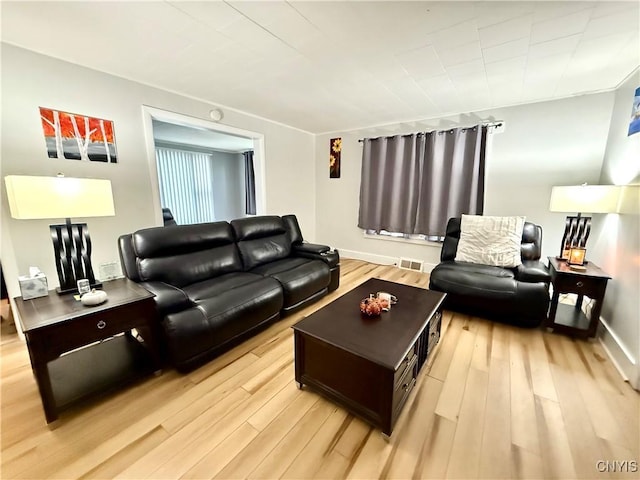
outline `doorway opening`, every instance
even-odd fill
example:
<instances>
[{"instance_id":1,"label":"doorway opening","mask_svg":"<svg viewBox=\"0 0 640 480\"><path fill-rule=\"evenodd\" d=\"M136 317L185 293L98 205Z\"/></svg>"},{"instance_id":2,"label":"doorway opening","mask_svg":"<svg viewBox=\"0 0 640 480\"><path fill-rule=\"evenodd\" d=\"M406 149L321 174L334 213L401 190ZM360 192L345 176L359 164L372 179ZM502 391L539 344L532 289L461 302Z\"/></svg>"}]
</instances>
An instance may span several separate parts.
<instances>
[{"instance_id":1,"label":"doorway opening","mask_svg":"<svg viewBox=\"0 0 640 480\"><path fill-rule=\"evenodd\" d=\"M154 197L154 208L157 224L163 224L163 210L166 219L168 208L178 224L200 223L232 219L265 212L264 135L196 118L144 106L143 111L151 183Z\"/></svg>"}]
</instances>

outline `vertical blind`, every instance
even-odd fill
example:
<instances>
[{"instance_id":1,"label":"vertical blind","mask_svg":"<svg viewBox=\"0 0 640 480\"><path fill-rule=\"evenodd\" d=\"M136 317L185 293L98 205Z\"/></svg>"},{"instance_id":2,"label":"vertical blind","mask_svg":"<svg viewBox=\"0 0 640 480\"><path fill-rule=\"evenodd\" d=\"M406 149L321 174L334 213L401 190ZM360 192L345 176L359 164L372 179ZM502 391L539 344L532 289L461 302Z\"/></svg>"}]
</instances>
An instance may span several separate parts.
<instances>
[{"instance_id":1,"label":"vertical blind","mask_svg":"<svg viewBox=\"0 0 640 480\"><path fill-rule=\"evenodd\" d=\"M214 192L212 165L213 158L210 154L160 147L156 147L156 152L161 202L162 206L171 210L178 224L190 224L211 222L215 221L214 204Z\"/></svg>"}]
</instances>

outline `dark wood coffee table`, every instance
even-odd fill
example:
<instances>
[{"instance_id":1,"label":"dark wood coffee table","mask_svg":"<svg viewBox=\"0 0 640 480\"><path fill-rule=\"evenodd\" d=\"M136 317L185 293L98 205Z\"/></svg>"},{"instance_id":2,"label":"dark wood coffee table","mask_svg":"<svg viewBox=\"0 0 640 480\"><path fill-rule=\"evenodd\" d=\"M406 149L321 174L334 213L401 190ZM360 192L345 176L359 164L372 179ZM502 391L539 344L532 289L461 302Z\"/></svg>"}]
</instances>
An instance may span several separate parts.
<instances>
[{"instance_id":1,"label":"dark wood coffee table","mask_svg":"<svg viewBox=\"0 0 640 480\"><path fill-rule=\"evenodd\" d=\"M415 384L418 373L439 340L441 328L441 306L446 294L377 279L370 279L293 326L295 346L295 377L299 387L310 386L382 430L384 434L391 435L395 423ZM371 318L360 313L359 306L360 300L379 291L389 292L398 298L398 303L378 317Z\"/></svg>"}]
</instances>

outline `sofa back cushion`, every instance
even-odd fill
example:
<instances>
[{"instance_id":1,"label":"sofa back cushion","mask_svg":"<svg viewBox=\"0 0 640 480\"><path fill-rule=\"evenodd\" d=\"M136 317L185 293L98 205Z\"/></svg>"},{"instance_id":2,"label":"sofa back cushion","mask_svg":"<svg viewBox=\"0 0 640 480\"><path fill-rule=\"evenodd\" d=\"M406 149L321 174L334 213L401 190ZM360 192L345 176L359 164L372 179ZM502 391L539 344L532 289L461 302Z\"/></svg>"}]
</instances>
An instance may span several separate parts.
<instances>
[{"instance_id":1,"label":"sofa back cushion","mask_svg":"<svg viewBox=\"0 0 640 480\"><path fill-rule=\"evenodd\" d=\"M245 270L250 270L260 265L273 261L288 257L291 251L291 239L283 220L277 216L259 216L232 220L231 225L235 233L237 243Z\"/></svg>"},{"instance_id":2,"label":"sofa back cushion","mask_svg":"<svg viewBox=\"0 0 640 480\"><path fill-rule=\"evenodd\" d=\"M159 227L140 230L132 234L131 242L137 259L137 271L141 281L161 281L179 287L212 278L229 272L242 271L242 264L231 227L226 221L192 225L177 225L169 228Z\"/></svg>"},{"instance_id":3,"label":"sofa back cushion","mask_svg":"<svg viewBox=\"0 0 640 480\"><path fill-rule=\"evenodd\" d=\"M542 234L542 228L538 225L525 221L523 229L522 240L520 246L521 260L539 260L541 256ZM456 255L461 232L461 217L454 217L449 219L447 226L446 233L441 253L441 261L455 260Z\"/></svg>"}]
</instances>

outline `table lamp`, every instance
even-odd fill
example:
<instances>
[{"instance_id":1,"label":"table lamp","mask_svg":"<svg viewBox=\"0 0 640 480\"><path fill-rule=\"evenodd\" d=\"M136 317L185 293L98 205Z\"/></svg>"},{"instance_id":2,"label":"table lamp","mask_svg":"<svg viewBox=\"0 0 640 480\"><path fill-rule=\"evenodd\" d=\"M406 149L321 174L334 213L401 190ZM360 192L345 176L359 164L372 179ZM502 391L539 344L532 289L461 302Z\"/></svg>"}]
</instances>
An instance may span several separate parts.
<instances>
[{"instance_id":1,"label":"table lamp","mask_svg":"<svg viewBox=\"0 0 640 480\"><path fill-rule=\"evenodd\" d=\"M56 177L10 175L5 177L5 182L10 211L13 218L20 219L39 219L66 218L66 224L50 225L50 232L53 244L56 266L60 286L55 290L60 294L77 292L77 280L87 279L92 287L102 286L95 278L91 262L91 241L86 223L71 223L71 217L84 217L115 216L111 184L110 180L82 178L68 178L60 174Z\"/></svg>"},{"instance_id":2,"label":"table lamp","mask_svg":"<svg viewBox=\"0 0 640 480\"><path fill-rule=\"evenodd\" d=\"M618 211L621 187L610 185L583 185L575 186L553 186L550 201L550 211L557 212L576 212L577 216L567 216L562 240L560 254L557 259L563 259L575 264L585 263L584 254L591 227L591 216L583 217L581 212L596 213L613 213ZM575 250L572 255L572 246Z\"/></svg>"}]
</instances>

